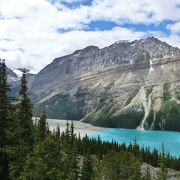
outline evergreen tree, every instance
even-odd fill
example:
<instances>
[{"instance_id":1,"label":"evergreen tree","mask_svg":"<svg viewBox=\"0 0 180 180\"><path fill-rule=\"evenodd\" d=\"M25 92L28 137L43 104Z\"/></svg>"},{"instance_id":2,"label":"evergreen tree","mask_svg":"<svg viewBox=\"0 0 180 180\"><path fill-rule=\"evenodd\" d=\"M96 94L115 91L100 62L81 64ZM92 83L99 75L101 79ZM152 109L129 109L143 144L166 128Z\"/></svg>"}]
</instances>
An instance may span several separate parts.
<instances>
[{"instance_id":1,"label":"evergreen tree","mask_svg":"<svg viewBox=\"0 0 180 180\"><path fill-rule=\"evenodd\" d=\"M70 132L70 137L71 139L70 140L71 148L75 147L74 146L76 135L74 132L74 126L73 121L71 121Z\"/></svg>"},{"instance_id":2,"label":"evergreen tree","mask_svg":"<svg viewBox=\"0 0 180 180\"><path fill-rule=\"evenodd\" d=\"M18 113L17 111L18 119L19 137L21 141L21 143L27 146L28 146L28 148L32 149L33 141L33 129L32 112L32 105L27 93L28 89L27 85L26 72L24 68L23 74L21 80L21 87L19 93L20 103L19 101L18 108Z\"/></svg>"},{"instance_id":3,"label":"evergreen tree","mask_svg":"<svg viewBox=\"0 0 180 180\"><path fill-rule=\"evenodd\" d=\"M151 175L150 170L148 166L148 164L146 170L144 177L143 175L142 180L151 180Z\"/></svg>"},{"instance_id":4,"label":"evergreen tree","mask_svg":"<svg viewBox=\"0 0 180 180\"><path fill-rule=\"evenodd\" d=\"M46 126L47 122L47 118L45 110L44 110L40 117L38 124L38 129L37 127L38 134L38 138L41 142L42 141L45 139L47 132L47 127Z\"/></svg>"},{"instance_id":5,"label":"evergreen tree","mask_svg":"<svg viewBox=\"0 0 180 180\"><path fill-rule=\"evenodd\" d=\"M124 152L118 153L113 152L109 154L105 156L104 156L102 160L97 167L98 167L95 172L94 180L102 180L104 179L109 180L124 180L126 179L137 180L141 179L140 168L141 164L140 160L131 153Z\"/></svg>"},{"instance_id":6,"label":"evergreen tree","mask_svg":"<svg viewBox=\"0 0 180 180\"><path fill-rule=\"evenodd\" d=\"M28 157L25 163L23 171L21 173L20 179L28 179L47 180L51 179L56 180L60 179L65 180L76 180L76 174L71 164L72 164L71 158L63 147L61 143L60 139L58 139L53 135L49 135L43 142L43 143L39 142L39 144L35 147L33 151Z\"/></svg>"},{"instance_id":7,"label":"evergreen tree","mask_svg":"<svg viewBox=\"0 0 180 180\"><path fill-rule=\"evenodd\" d=\"M81 172L81 180L91 180L92 179L93 171L93 160L91 156L90 155L86 155L84 158Z\"/></svg>"},{"instance_id":8,"label":"evergreen tree","mask_svg":"<svg viewBox=\"0 0 180 180\"><path fill-rule=\"evenodd\" d=\"M167 180L167 173L166 162L165 151L164 147L164 143L162 143L162 152L161 153L159 165L160 169L157 175L157 180Z\"/></svg>"},{"instance_id":9,"label":"evergreen tree","mask_svg":"<svg viewBox=\"0 0 180 180\"><path fill-rule=\"evenodd\" d=\"M8 161L6 152L5 148L7 145L8 140L7 139L7 132L9 117L10 104L10 100L7 95L9 88L7 80L7 68L5 64L5 60L1 60L0 58L0 179L7 179L8 175Z\"/></svg>"},{"instance_id":10,"label":"evergreen tree","mask_svg":"<svg viewBox=\"0 0 180 180\"><path fill-rule=\"evenodd\" d=\"M12 179L17 179L19 176L20 172L22 169L28 153L32 150L34 141L34 137L33 139L35 129L34 128L32 118L32 107L31 102L27 94L27 90L28 90L27 86L26 73L24 69L23 74L21 80L21 87L19 93L19 101L17 105L16 115L17 117L17 123L15 131L15 138L16 144L14 148L16 150L15 154L14 159L10 164L9 166L10 171L10 175Z\"/></svg>"}]
</instances>

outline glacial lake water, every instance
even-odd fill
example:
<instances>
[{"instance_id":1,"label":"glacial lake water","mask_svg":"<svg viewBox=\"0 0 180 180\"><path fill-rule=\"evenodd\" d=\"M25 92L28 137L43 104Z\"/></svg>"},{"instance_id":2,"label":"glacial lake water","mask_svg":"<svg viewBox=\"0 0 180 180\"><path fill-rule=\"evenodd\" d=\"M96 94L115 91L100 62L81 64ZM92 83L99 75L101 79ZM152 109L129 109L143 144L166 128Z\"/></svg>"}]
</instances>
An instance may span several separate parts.
<instances>
[{"instance_id":1,"label":"glacial lake water","mask_svg":"<svg viewBox=\"0 0 180 180\"><path fill-rule=\"evenodd\" d=\"M134 143L135 138L137 142L137 144L141 147L150 147L151 151L152 150L155 148L159 150L160 152L162 145L162 143L164 143L165 149L166 152L170 152L171 155L178 157L180 157L180 134L179 132L159 131L148 131L138 130L120 129L108 129L89 136L91 138L98 138L98 136L99 134L102 141L107 141L111 142L113 140L118 142L119 143L124 143L127 145L131 144L129 143Z\"/></svg>"}]
</instances>

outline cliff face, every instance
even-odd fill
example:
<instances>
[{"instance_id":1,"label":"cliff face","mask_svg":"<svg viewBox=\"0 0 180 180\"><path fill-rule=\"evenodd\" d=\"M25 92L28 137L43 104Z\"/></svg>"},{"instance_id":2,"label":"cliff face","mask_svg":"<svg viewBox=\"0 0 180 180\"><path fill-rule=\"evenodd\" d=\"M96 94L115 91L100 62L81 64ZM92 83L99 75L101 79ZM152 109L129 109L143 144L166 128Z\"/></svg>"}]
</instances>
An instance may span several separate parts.
<instances>
[{"instance_id":1,"label":"cliff face","mask_svg":"<svg viewBox=\"0 0 180 180\"><path fill-rule=\"evenodd\" d=\"M160 41L153 37L145 39L132 41L133 42L123 41L119 41L108 47L101 49L94 46L90 46L66 56L56 59L37 74L34 79L30 84L30 91L34 96L36 103L34 112L37 116L46 106L49 118L76 119L91 123L97 125L113 127L135 128L156 129L180 130L180 66L180 50ZM172 112L174 115L172 118Z\"/></svg>"}]
</instances>

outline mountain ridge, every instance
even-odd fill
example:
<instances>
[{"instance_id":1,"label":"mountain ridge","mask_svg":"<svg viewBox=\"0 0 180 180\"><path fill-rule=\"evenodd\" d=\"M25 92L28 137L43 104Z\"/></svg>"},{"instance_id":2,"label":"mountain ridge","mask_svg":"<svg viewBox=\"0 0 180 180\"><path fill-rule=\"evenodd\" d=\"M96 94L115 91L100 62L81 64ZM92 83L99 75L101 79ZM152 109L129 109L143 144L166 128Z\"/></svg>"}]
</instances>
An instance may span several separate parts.
<instances>
[{"instance_id":1,"label":"mountain ridge","mask_svg":"<svg viewBox=\"0 0 180 180\"><path fill-rule=\"evenodd\" d=\"M74 51L72 54L57 58L43 69L34 77L29 86L35 102L34 114L39 115L45 107L49 118L56 118L81 120L95 125L113 127L150 129L173 130L180 130L180 108L179 103L180 95L180 49L171 46L153 37L149 37L145 39L131 41L120 41L101 49L95 46L89 46L83 49ZM176 117L169 117L173 110Z\"/></svg>"}]
</instances>

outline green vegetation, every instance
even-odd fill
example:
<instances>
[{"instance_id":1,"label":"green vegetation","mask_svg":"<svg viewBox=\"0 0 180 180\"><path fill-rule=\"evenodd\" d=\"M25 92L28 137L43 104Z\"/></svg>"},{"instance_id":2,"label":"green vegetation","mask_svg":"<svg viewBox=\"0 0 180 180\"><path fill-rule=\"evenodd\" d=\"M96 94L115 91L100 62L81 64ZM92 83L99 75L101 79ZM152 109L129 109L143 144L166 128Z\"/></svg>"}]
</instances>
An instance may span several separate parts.
<instances>
[{"instance_id":1,"label":"green vegetation","mask_svg":"<svg viewBox=\"0 0 180 180\"><path fill-rule=\"evenodd\" d=\"M87 115L84 119L84 122L88 122L94 125L103 126L109 126L110 128L109 124L109 120L111 116L116 110L116 108L115 107L111 107L111 106L106 105L104 106L100 109L94 113L91 113Z\"/></svg>"},{"instance_id":2,"label":"green vegetation","mask_svg":"<svg viewBox=\"0 0 180 180\"><path fill-rule=\"evenodd\" d=\"M7 94L9 87L7 83L6 67L4 61L0 61L0 128L1 132L0 141L0 179L3 180L59 180L105 180L103 179L112 180L125 180L123 179L139 180L143 179L140 169L142 162L146 162L156 167L159 165L160 171L157 178L164 179L167 174L166 169L169 167L180 171L180 158L175 158L165 154L159 155L156 149L152 152L150 152L149 148L140 148L136 142L127 146L124 144L119 144L116 142L103 142L98 136L98 139L91 139L86 136L82 138L74 133L74 128L73 121L70 125L67 121L66 130L60 133L60 127L57 127L56 131L50 132L46 123L46 112L43 110L37 124L32 121L32 105L27 93L27 88L26 73L24 70L21 82L21 86L18 97L13 99L8 97ZM110 113L105 107L104 112Z\"/></svg>"},{"instance_id":3,"label":"green vegetation","mask_svg":"<svg viewBox=\"0 0 180 180\"><path fill-rule=\"evenodd\" d=\"M164 102L162 106L160 111L156 112L152 109L151 110L148 117L147 118L145 124L145 129L165 130L169 130L180 131L180 119L179 121L180 113L180 106L176 101L172 100Z\"/></svg>"},{"instance_id":4,"label":"green vegetation","mask_svg":"<svg viewBox=\"0 0 180 180\"><path fill-rule=\"evenodd\" d=\"M146 99L148 98L151 93L152 93L153 89L152 87L149 87L145 89Z\"/></svg>"},{"instance_id":5,"label":"green vegetation","mask_svg":"<svg viewBox=\"0 0 180 180\"><path fill-rule=\"evenodd\" d=\"M140 112L133 111L126 113L121 113L117 115L114 115L115 111L116 113L116 108L114 107L109 106L105 105L98 111L94 113L91 113L86 116L84 120L84 122L87 122L97 126L109 127L124 128L135 128L140 124L142 119L144 115L144 111L140 111Z\"/></svg>"},{"instance_id":6,"label":"green vegetation","mask_svg":"<svg viewBox=\"0 0 180 180\"><path fill-rule=\"evenodd\" d=\"M169 91L170 86L169 83L164 83L163 90L163 101L166 101L170 100L172 96L171 95Z\"/></svg>"},{"instance_id":7,"label":"green vegetation","mask_svg":"<svg viewBox=\"0 0 180 180\"><path fill-rule=\"evenodd\" d=\"M160 180L167 180L168 179L167 176L167 170L166 165L167 167L167 161L165 155L164 143L163 145L162 143L162 153L160 154L159 165L160 169L157 175L157 179Z\"/></svg>"},{"instance_id":8,"label":"green vegetation","mask_svg":"<svg viewBox=\"0 0 180 180\"><path fill-rule=\"evenodd\" d=\"M155 110L151 109L147 118L146 119L145 124L144 122L144 127L146 130L151 129L153 128L151 127L154 120L154 111Z\"/></svg>"},{"instance_id":9,"label":"green vegetation","mask_svg":"<svg viewBox=\"0 0 180 180\"><path fill-rule=\"evenodd\" d=\"M153 109L153 105L154 101L152 101L152 106L149 114L147 118L146 117L145 126L144 124L145 129L164 130L169 130L180 131L180 118L179 120L180 114L180 104L177 103L176 100L173 100L171 95L169 91L169 83L165 83L163 87L163 93L161 109L157 112L156 113Z\"/></svg>"},{"instance_id":10,"label":"green vegetation","mask_svg":"<svg viewBox=\"0 0 180 180\"><path fill-rule=\"evenodd\" d=\"M119 153L111 152L111 153L105 156L104 156L103 160L99 163L97 169L96 168L94 179L97 180L104 180L102 179L111 180L120 180L127 179L136 180L141 179L140 169L141 165L141 161L136 157L131 155L133 154L126 152Z\"/></svg>"},{"instance_id":11,"label":"green vegetation","mask_svg":"<svg viewBox=\"0 0 180 180\"><path fill-rule=\"evenodd\" d=\"M83 116L84 118L84 114L83 110L85 97L87 92L86 91L79 88L75 96L73 97L72 97L68 94L62 95L64 94L59 94L54 96L47 100L37 104L35 106L33 113L35 116L39 116L42 111L43 113L44 108L47 107L47 114L48 118L52 118L67 119L80 120Z\"/></svg>"},{"instance_id":12,"label":"green vegetation","mask_svg":"<svg viewBox=\"0 0 180 180\"><path fill-rule=\"evenodd\" d=\"M128 128L132 129L135 128L140 125L140 124L142 120L144 115L144 111L139 112L133 111L132 112L128 112L123 114L123 113L113 116L109 119L109 122L110 126L108 127L115 127L124 128Z\"/></svg>"},{"instance_id":13,"label":"green vegetation","mask_svg":"<svg viewBox=\"0 0 180 180\"><path fill-rule=\"evenodd\" d=\"M138 91L134 91L133 93L129 95L125 103L125 106L131 103L132 99L137 95Z\"/></svg>"},{"instance_id":14,"label":"green vegetation","mask_svg":"<svg viewBox=\"0 0 180 180\"><path fill-rule=\"evenodd\" d=\"M176 99L180 101L180 92L178 91L176 91L175 94Z\"/></svg>"}]
</instances>

